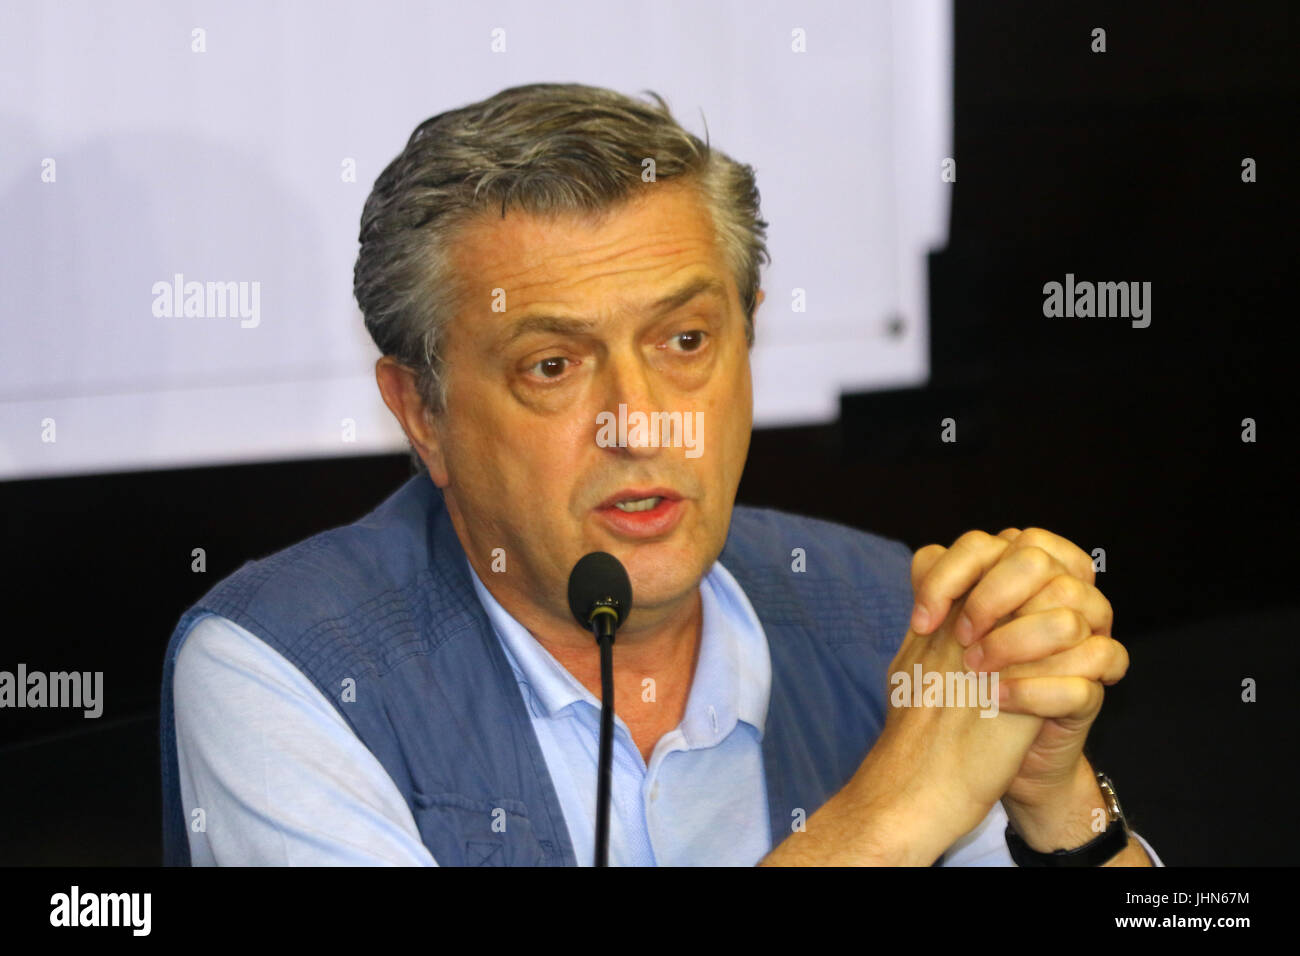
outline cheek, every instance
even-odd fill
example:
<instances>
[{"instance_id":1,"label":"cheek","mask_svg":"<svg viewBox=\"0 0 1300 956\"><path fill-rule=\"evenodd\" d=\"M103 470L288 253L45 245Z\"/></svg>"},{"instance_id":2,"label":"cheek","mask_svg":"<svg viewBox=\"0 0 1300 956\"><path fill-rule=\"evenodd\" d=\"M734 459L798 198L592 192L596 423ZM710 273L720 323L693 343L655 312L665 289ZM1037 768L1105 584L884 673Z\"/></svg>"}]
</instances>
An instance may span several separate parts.
<instances>
[{"instance_id":1,"label":"cheek","mask_svg":"<svg viewBox=\"0 0 1300 956\"><path fill-rule=\"evenodd\" d=\"M694 463L708 494L707 514L702 516L709 527L720 526L729 520L731 507L748 452L752 422L752 401L747 361L742 367L732 369L728 375L720 377L706 402L702 403L703 455Z\"/></svg>"},{"instance_id":2,"label":"cheek","mask_svg":"<svg viewBox=\"0 0 1300 956\"><path fill-rule=\"evenodd\" d=\"M710 423L714 426L713 439L717 442L720 456L719 468L727 474L738 476L747 453L752 427L753 405L751 379L747 352L738 359L738 363L719 390L712 403L711 414L706 417L706 429Z\"/></svg>"},{"instance_id":3,"label":"cheek","mask_svg":"<svg viewBox=\"0 0 1300 956\"><path fill-rule=\"evenodd\" d=\"M493 494L508 496L510 500L502 506L511 511L530 510L538 522L545 523L547 513L568 512L576 481L584 472L595 441L595 425L580 416L539 417L524 410L506 408L475 423L475 430L465 438L481 446L477 456L482 464L481 478L493 488Z\"/></svg>"}]
</instances>

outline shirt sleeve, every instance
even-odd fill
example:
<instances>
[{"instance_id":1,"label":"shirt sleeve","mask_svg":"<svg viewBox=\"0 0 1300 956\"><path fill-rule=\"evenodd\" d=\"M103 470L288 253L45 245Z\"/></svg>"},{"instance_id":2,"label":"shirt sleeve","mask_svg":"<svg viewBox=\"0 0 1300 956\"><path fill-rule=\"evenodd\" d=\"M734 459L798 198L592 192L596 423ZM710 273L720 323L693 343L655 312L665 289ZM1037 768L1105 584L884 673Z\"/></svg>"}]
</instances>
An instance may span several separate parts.
<instances>
[{"instance_id":1,"label":"shirt sleeve","mask_svg":"<svg viewBox=\"0 0 1300 956\"><path fill-rule=\"evenodd\" d=\"M972 867L1015 866L1006 844L1005 835L1008 819L1002 804L998 801L979 825L955 843L945 854L943 860L943 866L968 866ZM1139 834L1131 831L1131 835L1143 846L1155 866L1165 866L1154 850Z\"/></svg>"},{"instance_id":2,"label":"shirt sleeve","mask_svg":"<svg viewBox=\"0 0 1300 956\"><path fill-rule=\"evenodd\" d=\"M223 616L205 615L193 625L178 656L174 673L175 727L182 801L188 822L192 865L203 865L438 865L421 839L410 809L388 773L337 711L305 675L263 641Z\"/></svg>"}]
</instances>

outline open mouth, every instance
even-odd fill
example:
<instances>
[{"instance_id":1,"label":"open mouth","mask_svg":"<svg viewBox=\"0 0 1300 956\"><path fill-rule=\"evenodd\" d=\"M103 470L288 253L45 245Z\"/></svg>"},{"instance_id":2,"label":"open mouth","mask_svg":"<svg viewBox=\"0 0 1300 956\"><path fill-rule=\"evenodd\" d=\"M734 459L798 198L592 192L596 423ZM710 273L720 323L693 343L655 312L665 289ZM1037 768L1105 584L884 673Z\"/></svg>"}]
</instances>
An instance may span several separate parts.
<instances>
[{"instance_id":1,"label":"open mouth","mask_svg":"<svg viewBox=\"0 0 1300 956\"><path fill-rule=\"evenodd\" d=\"M627 500L616 502L614 506L619 510L625 513L636 513L649 511L657 507L660 502L665 499L661 496L654 496L644 498Z\"/></svg>"},{"instance_id":2,"label":"open mouth","mask_svg":"<svg viewBox=\"0 0 1300 956\"><path fill-rule=\"evenodd\" d=\"M678 494L667 488L646 488L642 489L627 489L613 495L595 509L595 513L606 527L621 537L628 539L647 539L666 535L674 529L681 519L685 503Z\"/></svg>"}]
</instances>

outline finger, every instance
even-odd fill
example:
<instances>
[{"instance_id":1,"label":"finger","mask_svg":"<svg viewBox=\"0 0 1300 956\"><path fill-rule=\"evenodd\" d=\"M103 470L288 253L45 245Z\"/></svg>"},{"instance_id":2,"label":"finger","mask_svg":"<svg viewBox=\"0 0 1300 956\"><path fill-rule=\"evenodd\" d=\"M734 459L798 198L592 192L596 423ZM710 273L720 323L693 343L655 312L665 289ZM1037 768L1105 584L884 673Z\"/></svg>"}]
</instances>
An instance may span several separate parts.
<instances>
[{"instance_id":1,"label":"finger","mask_svg":"<svg viewBox=\"0 0 1300 956\"><path fill-rule=\"evenodd\" d=\"M1103 686L1098 682L1079 677L1065 677L1056 676L1006 680L999 679L999 710L1014 713L1029 714L1045 718L1073 718L1092 719L1099 712L1104 694Z\"/></svg>"},{"instance_id":2,"label":"finger","mask_svg":"<svg viewBox=\"0 0 1300 956\"><path fill-rule=\"evenodd\" d=\"M1005 625L996 628L981 640L967 648L963 658L965 665L972 670L999 670L1009 665L1040 660L1058 654L1087 640L1093 632L1089 622L1078 610L1067 607L1058 607L1037 613L1015 618Z\"/></svg>"},{"instance_id":3,"label":"finger","mask_svg":"<svg viewBox=\"0 0 1300 956\"><path fill-rule=\"evenodd\" d=\"M1049 553L1036 547L1017 548L1014 544L1008 546L995 566L974 585L954 632L959 643L966 647L986 635L999 618L1010 614L1038 593L1056 576L1068 573L1067 569Z\"/></svg>"},{"instance_id":4,"label":"finger","mask_svg":"<svg viewBox=\"0 0 1300 956\"><path fill-rule=\"evenodd\" d=\"M938 544L932 544L921 548L913 556L911 571L912 588L915 593L920 583L933 567L937 561L948 549Z\"/></svg>"},{"instance_id":5,"label":"finger","mask_svg":"<svg viewBox=\"0 0 1300 956\"><path fill-rule=\"evenodd\" d=\"M998 536L1008 541L1013 541L1022 533L1020 529L1012 528L1008 528L998 533Z\"/></svg>"},{"instance_id":6,"label":"finger","mask_svg":"<svg viewBox=\"0 0 1300 956\"><path fill-rule=\"evenodd\" d=\"M1012 617L1035 614L1056 607L1069 607L1080 611L1089 622L1093 632L1109 636L1113 625L1113 607L1100 590L1072 575L1064 574L1051 579L1039 592L1011 613Z\"/></svg>"},{"instance_id":7,"label":"finger","mask_svg":"<svg viewBox=\"0 0 1300 956\"><path fill-rule=\"evenodd\" d=\"M1020 533L1011 543L1012 550L1023 548L1036 547L1047 552L1068 569L1071 574L1090 584L1095 584L1095 571L1092 557L1068 539L1041 528L1031 527Z\"/></svg>"},{"instance_id":8,"label":"finger","mask_svg":"<svg viewBox=\"0 0 1300 956\"><path fill-rule=\"evenodd\" d=\"M916 604L910 627L919 634L927 633L946 619L953 601L962 596L994 566L1004 551L1011 547L1011 543L1001 538L979 531L971 531L959 537L950 549L940 556L923 579L914 588Z\"/></svg>"},{"instance_id":9,"label":"finger","mask_svg":"<svg viewBox=\"0 0 1300 956\"><path fill-rule=\"evenodd\" d=\"M1080 643L1043 659L1009 665L1000 669L1000 680L1017 680L1040 677L1080 677L1099 682L1105 686L1113 685L1124 677L1129 665L1129 656L1125 646L1112 638L1101 635L1092 635Z\"/></svg>"}]
</instances>

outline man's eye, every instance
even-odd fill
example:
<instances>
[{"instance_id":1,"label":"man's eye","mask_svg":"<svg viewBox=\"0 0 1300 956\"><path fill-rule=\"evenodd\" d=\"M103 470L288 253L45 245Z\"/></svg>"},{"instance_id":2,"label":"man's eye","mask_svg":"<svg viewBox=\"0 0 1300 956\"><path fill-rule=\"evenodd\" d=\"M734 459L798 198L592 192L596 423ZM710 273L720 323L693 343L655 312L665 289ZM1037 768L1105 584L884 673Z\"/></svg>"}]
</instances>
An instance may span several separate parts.
<instances>
[{"instance_id":1,"label":"man's eye","mask_svg":"<svg viewBox=\"0 0 1300 956\"><path fill-rule=\"evenodd\" d=\"M561 357L550 357L534 364L528 369L542 378L551 379L560 377L567 368L570 363L568 359Z\"/></svg>"},{"instance_id":2,"label":"man's eye","mask_svg":"<svg viewBox=\"0 0 1300 956\"><path fill-rule=\"evenodd\" d=\"M693 330L687 332L679 333L673 337L670 341L680 343L679 351L690 352L698 351L702 347L706 334L703 330Z\"/></svg>"}]
</instances>

